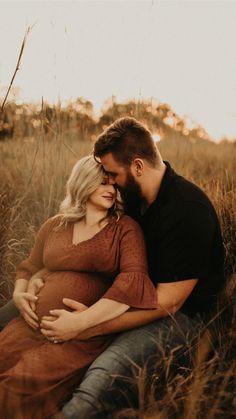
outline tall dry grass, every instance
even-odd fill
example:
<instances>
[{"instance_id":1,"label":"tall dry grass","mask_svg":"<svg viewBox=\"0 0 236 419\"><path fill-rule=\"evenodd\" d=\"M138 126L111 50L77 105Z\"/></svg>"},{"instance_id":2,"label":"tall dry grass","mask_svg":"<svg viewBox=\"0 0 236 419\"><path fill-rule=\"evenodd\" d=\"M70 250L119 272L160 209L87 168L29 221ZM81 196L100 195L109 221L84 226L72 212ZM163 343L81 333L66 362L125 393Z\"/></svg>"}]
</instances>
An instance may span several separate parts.
<instances>
[{"instance_id":1,"label":"tall dry grass","mask_svg":"<svg viewBox=\"0 0 236 419\"><path fill-rule=\"evenodd\" d=\"M64 196L66 180L75 161L86 154L90 153L92 148L91 141L84 139L73 142L69 137L65 140L58 135L46 139L43 133L37 137L29 139L20 138L0 142L0 262L0 300L7 300L11 294L15 271L17 264L25 257L33 243L35 234L40 225L49 217L58 212L59 204Z\"/></svg>"},{"instance_id":2,"label":"tall dry grass","mask_svg":"<svg viewBox=\"0 0 236 419\"><path fill-rule=\"evenodd\" d=\"M236 284L235 273L235 238L236 234L235 217L235 144L226 142L218 145L203 141L194 143L177 137L170 140L166 139L158 143L164 159L168 160L177 171L199 185L208 194L216 209L221 223L226 254L225 268L228 279L226 296L215 320L214 319L199 343L195 362L189 370L165 377L165 388L160 399L155 392L155 377L146 379L145 368L136 378L141 400L139 410L129 409L118 416L122 417L167 419L171 418L194 419L208 417L212 419L234 417L235 407L234 393L235 389L235 321L236 317L234 304ZM59 204L63 197L66 180L72 166L78 158L90 152L93 146L90 133L86 130L76 138L75 132L60 132L60 126L57 131L52 130L45 134L45 130L39 128L31 138L17 137L0 142L0 296L1 304L8 300L12 291L16 266L27 254L33 242L36 231L43 221L57 212ZM169 357L166 366L166 372L171 361Z\"/></svg>"}]
</instances>

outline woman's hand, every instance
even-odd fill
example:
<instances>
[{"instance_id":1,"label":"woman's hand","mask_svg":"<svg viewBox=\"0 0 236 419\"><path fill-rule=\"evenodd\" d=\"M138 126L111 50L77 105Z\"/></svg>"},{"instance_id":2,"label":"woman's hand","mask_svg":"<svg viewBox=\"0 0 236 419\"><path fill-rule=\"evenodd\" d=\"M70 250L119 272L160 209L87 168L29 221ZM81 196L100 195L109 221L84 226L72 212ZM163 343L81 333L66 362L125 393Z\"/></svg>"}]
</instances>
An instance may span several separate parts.
<instances>
[{"instance_id":1,"label":"woman's hand","mask_svg":"<svg viewBox=\"0 0 236 419\"><path fill-rule=\"evenodd\" d=\"M38 317L31 307L31 303L35 303L37 301L37 297L34 295L28 292L24 292L15 290L13 294L13 299L14 303L20 312L22 316L29 326L33 328L33 329L37 329L38 327Z\"/></svg>"},{"instance_id":2,"label":"woman's hand","mask_svg":"<svg viewBox=\"0 0 236 419\"><path fill-rule=\"evenodd\" d=\"M79 313L85 311L88 307L85 305L74 300L63 298L63 303L70 308L75 311L71 312L66 310L51 310L50 312L51 316L44 316L41 321L40 325L42 334L48 339L52 341L59 342L63 342L77 337L80 332L86 328L80 323Z\"/></svg>"},{"instance_id":3,"label":"woman's hand","mask_svg":"<svg viewBox=\"0 0 236 419\"><path fill-rule=\"evenodd\" d=\"M38 317L35 312L36 309L37 295L41 289L44 285L44 280L39 277L46 272L45 267L31 277L29 281L23 278L17 279L15 283L15 288L13 294L13 300L15 305L19 310L22 316L29 326L37 330L39 326L38 321Z\"/></svg>"},{"instance_id":4,"label":"woman's hand","mask_svg":"<svg viewBox=\"0 0 236 419\"><path fill-rule=\"evenodd\" d=\"M76 312L69 312L65 310L51 310L50 312L52 315L53 321L52 319L48 320L48 317L43 317L40 324L42 334L48 339L57 342L62 342L76 338L81 331L86 328L80 324L80 314Z\"/></svg>"},{"instance_id":5,"label":"woman's hand","mask_svg":"<svg viewBox=\"0 0 236 419\"><path fill-rule=\"evenodd\" d=\"M32 295L37 296L37 295L44 286L44 280L41 278L33 276L30 280L28 285L27 292L31 294ZM30 305L31 309L35 312L36 308L36 301L30 301Z\"/></svg>"}]
</instances>

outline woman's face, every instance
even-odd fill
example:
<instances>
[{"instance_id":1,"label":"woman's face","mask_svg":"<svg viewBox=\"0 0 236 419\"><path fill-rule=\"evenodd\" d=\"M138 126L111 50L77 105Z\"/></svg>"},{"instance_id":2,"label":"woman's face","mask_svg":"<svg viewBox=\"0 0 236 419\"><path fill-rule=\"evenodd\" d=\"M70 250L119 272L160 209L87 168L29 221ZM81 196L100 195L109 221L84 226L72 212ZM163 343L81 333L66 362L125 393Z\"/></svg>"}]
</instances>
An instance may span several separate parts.
<instances>
[{"instance_id":1,"label":"woman's face","mask_svg":"<svg viewBox=\"0 0 236 419\"><path fill-rule=\"evenodd\" d=\"M88 203L92 204L98 208L103 209L107 209L107 210L112 207L115 202L117 194L116 191L115 187L113 185L109 184L109 179L108 177L104 177L103 181L99 187L90 195L88 199Z\"/></svg>"}]
</instances>

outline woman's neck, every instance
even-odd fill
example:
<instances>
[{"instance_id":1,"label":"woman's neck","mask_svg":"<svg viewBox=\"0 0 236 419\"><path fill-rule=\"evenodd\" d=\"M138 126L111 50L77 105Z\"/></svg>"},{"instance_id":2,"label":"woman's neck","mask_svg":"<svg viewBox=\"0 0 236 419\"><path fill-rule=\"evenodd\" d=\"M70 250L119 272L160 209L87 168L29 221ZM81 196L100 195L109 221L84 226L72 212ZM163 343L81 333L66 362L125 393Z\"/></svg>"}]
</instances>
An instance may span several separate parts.
<instances>
[{"instance_id":1,"label":"woman's neck","mask_svg":"<svg viewBox=\"0 0 236 419\"><path fill-rule=\"evenodd\" d=\"M89 205L87 205L86 215L85 216L84 220L84 224L89 227L89 226L92 227L96 226L100 224L101 220L104 220L107 216L109 211L96 208Z\"/></svg>"}]
</instances>

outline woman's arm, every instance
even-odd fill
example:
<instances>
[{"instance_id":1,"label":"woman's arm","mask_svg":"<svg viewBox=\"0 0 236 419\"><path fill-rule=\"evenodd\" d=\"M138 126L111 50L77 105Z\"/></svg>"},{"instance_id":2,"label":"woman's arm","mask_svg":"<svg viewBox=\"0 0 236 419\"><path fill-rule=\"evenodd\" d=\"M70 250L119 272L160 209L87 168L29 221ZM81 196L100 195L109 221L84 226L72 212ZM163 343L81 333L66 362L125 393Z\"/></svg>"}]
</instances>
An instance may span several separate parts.
<instances>
[{"instance_id":1,"label":"woman's arm","mask_svg":"<svg viewBox=\"0 0 236 419\"><path fill-rule=\"evenodd\" d=\"M15 305L18 309L25 320L32 328L36 329L38 326L38 318L36 314L32 309L30 304L35 302L37 301L37 297L29 292L27 292L28 284L28 280L22 278L18 278L15 283L15 287L13 293L13 300Z\"/></svg>"},{"instance_id":2,"label":"woman's arm","mask_svg":"<svg viewBox=\"0 0 236 419\"><path fill-rule=\"evenodd\" d=\"M40 325L42 334L49 339L52 338L57 341L63 341L75 338L79 334L92 327L120 316L129 309L128 305L113 300L102 298L100 300L82 312L75 311L72 313L65 310L51 310L50 313L52 318L45 316L42 320Z\"/></svg>"},{"instance_id":3,"label":"woman's arm","mask_svg":"<svg viewBox=\"0 0 236 419\"><path fill-rule=\"evenodd\" d=\"M78 302L78 310L72 313L65 310L52 310L50 313L58 319L47 317L42 322L42 332L48 339L53 337L57 340L62 341L73 338L81 340L85 340L95 336L117 333L147 324L159 318L165 317L169 315L174 315L181 307L188 296L189 296L197 282L196 278L172 283L162 283L157 286L157 290L158 308L151 310L134 310L121 314L116 317L109 313L106 321L99 325L101 318L98 311L101 307L102 299L89 308L85 309ZM64 304L76 310L76 302L65 298ZM86 317L90 312L92 321L86 324ZM87 326L93 322L97 326ZM81 314L81 309L85 310ZM107 320L110 315L110 321ZM82 321L80 325L80 317Z\"/></svg>"},{"instance_id":4,"label":"woman's arm","mask_svg":"<svg viewBox=\"0 0 236 419\"><path fill-rule=\"evenodd\" d=\"M55 217L54 217L47 220L40 228L36 235L34 244L32 248L28 257L19 264L16 271L16 280L20 279L24 279L29 281L31 277L39 271L42 271L44 267L43 257L44 249L45 242L51 229L53 228L55 221Z\"/></svg>"},{"instance_id":5,"label":"woman's arm","mask_svg":"<svg viewBox=\"0 0 236 419\"><path fill-rule=\"evenodd\" d=\"M129 306L120 302L105 298L101 298L101 299L91 306L86 310L79 314L78 321L78 329L83 331L93 326L113 319L120 316L128 310Z\"/></svg>"},{"instance_id":6,"label":"woman's arm","mask_svg":"<svg viewBox=\"0 0 236 419\"><path fill-rule=\"evenodd\" d=\"M23 278L20 278L15 281L14 293L15 292L26 292L28 287L28 280L27 280Z\"/></svg>"},{"instance_id":7,"label":"woman's arm","mask_svg":"<svg viewBox=\"0 0 236 419\"><path fill-rule=\"evenodd\" d=\"M158 308L153 310L136 310L129 311L120 316L119 317L101 324L89 329L77 336L78 339L88 339L95 336L121 332L127 330L147 324L159 318L165 317L169 315L174 315L181 307L190 294L197 283L197 279L190 279L171 283L162 283L157 286L157 290ZM69 300L64 302L70 307L76 309L76 305Z\"/></svg>"},{"instance_id":8,"label":"woman's arm","mask_svg":"<svg viewBox=\"0 0 236 419\"><path fill-rule=\"evenodd\" d=\"M27 323L34 329L38 328L38 318L35 312L35 302L37 301L36 290L37 289L36 285L32 286L32 283L29 287L30 282L30 278L39 271L42 273L44 267L43 260L43 256L44 244L48 234L49 230L52 225L52 219L49 219L42 225L38 232L36 236L34 245L29 255L25 260L21 262L17 269L16 274L16 278L14 290L13 295L13 299L14 303ZM39 280L39 277L36 281L40 288Z\"/></svg>"}]
</instances>

